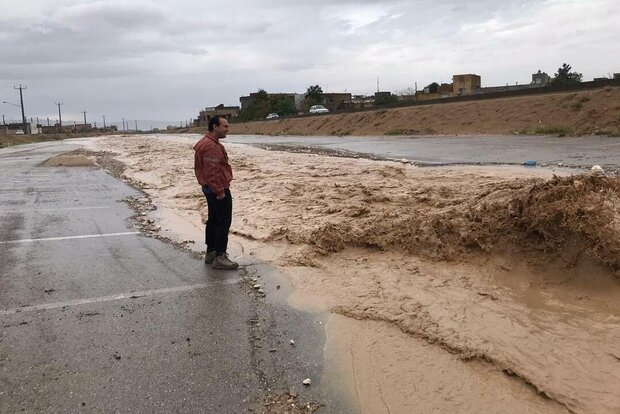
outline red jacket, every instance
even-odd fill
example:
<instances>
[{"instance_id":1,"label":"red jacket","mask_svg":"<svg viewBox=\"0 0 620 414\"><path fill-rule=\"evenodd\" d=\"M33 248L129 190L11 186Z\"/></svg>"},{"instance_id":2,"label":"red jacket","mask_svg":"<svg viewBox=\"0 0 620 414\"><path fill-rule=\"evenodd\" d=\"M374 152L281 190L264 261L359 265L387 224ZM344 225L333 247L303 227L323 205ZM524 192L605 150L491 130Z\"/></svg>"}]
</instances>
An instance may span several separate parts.
<instances>
[{"instance_id":1,"label":"red jacket","mask_svg":"<svg viewBox=\"0 0 620 414\"><path fill-rule=\"evenodd\" d=\"M215 193L216 196L220 196L230 185L230 183L233 178L232 169L228 161L228 155L223 145L211 133L207 133L194 147L195 153L195 174L200 185L208 187L211 192Z\"/></svg>"}]
</instances>

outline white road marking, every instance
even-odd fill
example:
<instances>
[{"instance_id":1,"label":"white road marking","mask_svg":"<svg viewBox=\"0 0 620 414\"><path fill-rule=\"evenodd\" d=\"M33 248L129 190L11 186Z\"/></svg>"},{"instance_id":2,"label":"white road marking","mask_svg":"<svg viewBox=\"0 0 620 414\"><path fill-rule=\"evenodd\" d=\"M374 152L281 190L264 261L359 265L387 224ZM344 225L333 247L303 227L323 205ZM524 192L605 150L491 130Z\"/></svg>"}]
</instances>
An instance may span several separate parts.
<instances>
[{"instance_id":1,"label":"white road marking","mask_svg":"<svg viewBox=\"0 0 620 414\"><path fill-rule=\"evenodd\" d=\"M4 241L0 241L0 244L4 244L25 243L30 242L53 241L65 240L76 239L81 239L103 237L111 237L140 234L140 232L125 232L121 233L98 234L88 235L73 236L57 237L46 238L30 239L12 240Z\"/></svg>"},{"instance_id":2,"label":"white road marking","mask_svg":"<svg viewBox=\"0 0 620 414\"><path fill-rule=\"evenodd\" d=\"M93 206L91 207L70 207L62 208L40 209L34 209L12 210L0 210L0 213L11 213L32 212L60 211L67 210L76 210L99 209L108 209L112 207L108 206Z\"/></svg>"},{"instance_id":3,"label":"white road marking","mask_svg":"<svg viewBox=\"0 0 620 414\"><path fill-rule=\"evenodd\" d=\"M87 304L114 301L126 299L152 296L172 293L185 292L194 290L208 288L206 287L222 284L235 284L241 281L243 278L236 278L232 279L227 279L220 282L205 283L167 288L153 289L149 290L124 293L113 295L90 298L73 300L69 301L35 305L0 310L0 315L10 315L18 313L44 310L48 310Z\"/></svg>"}]
</instances>

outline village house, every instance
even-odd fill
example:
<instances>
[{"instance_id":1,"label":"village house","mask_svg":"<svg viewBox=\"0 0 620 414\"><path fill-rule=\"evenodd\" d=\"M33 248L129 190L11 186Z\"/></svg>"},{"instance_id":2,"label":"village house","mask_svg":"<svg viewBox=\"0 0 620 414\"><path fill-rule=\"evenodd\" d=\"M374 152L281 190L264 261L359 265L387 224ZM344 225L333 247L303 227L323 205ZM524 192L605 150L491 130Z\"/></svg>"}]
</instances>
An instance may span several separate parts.
<instances>
[{"instance_id":1,"label":"village house","mask_svg":"<svg viewBox=\"0 0 620 414\"><path fill-rule=\"evenodd\" d=\"M323 104L328 110L332 112L337 111L343 109L348 106L352 103L352 97L351 93L323 93Z\"/></svg>"},{"instance_id":2,"label":"village house","mask_svg":"<svg viewBox=\"0 0 620 414\"><path fill-rule=\"evenodd\" d=\"M290 93L269 93L266 95L270 98L284 98L292 103L298 111L300 109L304 99L304 94ZM241 110L246 109L255 101L258 96L259 92L250 93L248 96L242 96L239 98L241 105Z\"/></svg>"},{"instance_id":3,"label":"village house","mask_svg":"<svg viewBox=\"0 0 620 414\"><path fill-rule=\"evenodd\" d=\"M238 116L240 109L238 106L225 106L221 104L215 107L208 107L203 110L199 112L198 118L194 120L194 126L207 126L209 121L211 117L216 115L225 118L230 121L232 119Z\"/></svg>"}]
</instances>

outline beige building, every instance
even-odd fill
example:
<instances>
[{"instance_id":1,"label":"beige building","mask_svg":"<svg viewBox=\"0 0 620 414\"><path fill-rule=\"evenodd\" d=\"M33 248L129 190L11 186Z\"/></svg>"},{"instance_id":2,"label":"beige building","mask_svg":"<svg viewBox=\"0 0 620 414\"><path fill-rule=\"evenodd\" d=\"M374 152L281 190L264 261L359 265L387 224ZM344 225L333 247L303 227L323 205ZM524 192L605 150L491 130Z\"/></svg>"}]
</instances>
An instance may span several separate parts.
<instances>
[{"instance_id":1,"label":"beige building","mask_svg":"<svg viewBox=\"0 0 620 414\"><path fill-rule=\"evenodd\" d=\"M351 93L324 93L323 96L324 106L331 112L339 110L344 108L351 104L352 100L352 96Z\"/></svg>"},{"instance_id":2,"label":"beige building","mask_svg":"<svg viewBox=\"0 0 620 414\"><path fill-rule=\"evenodd\" d=\"M473 93L473 91L477 90L481 88L481 76L474 74L462 74L458 75L453 75L453 91L454 95L458 96L463 95L469 95Z\"/></svg>"}]
</instances>

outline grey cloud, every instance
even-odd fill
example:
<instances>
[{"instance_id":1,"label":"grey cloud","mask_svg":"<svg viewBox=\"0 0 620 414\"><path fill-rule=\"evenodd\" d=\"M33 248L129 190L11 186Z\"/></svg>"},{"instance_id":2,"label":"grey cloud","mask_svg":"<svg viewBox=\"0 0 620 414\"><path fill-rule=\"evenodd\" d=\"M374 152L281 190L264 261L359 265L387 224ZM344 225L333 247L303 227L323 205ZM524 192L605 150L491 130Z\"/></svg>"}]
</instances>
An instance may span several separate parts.
<instances>
[{"instance_id":1,"label":"grey cloud","mask_svg":"<svg viewBox=\"0 0 620 414\"><path fill-rule=\"evenodd\" d=\"M565 59L589 76L588 71L606 72L620 70L620 58L608 52L605 62L593 58L593 50L613 49L613 39L620 36L616 23L620 15L612 0L572 1L475 0L465 3L449 0L362 0L318 0L311 2L283 0L240 0L226 7L212 1L192 0L142 0L127 2L123 0L29 0L36 8L16 7L0 18L0 48L3 52L0 68L0 94L15 82L30 82L48 91L53 85L64 85L64 90L87 89L91 94L73 92L75 99L91 100L121 108L128 102L110 91L110 82L132 94L132 106L143 104L143 110L164 116L170 108L180 112L222 102L235 105L238 96L261 86L273 91L302 90L310 83L330 84L330 89L372 93L374 80L380 75L383 84L397 89L442 78L446 80L456 71L481 72L485 84L527 79L530 71L540 68L551 72ZM157 92L166 98L161 100L148 99ZM33 98L39 92L33 86L28 93ZM604 62L611 67L598 69Z\"/></svg>"}]
</instances>

